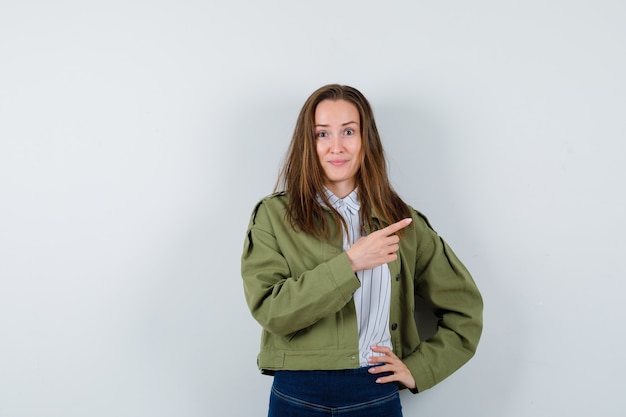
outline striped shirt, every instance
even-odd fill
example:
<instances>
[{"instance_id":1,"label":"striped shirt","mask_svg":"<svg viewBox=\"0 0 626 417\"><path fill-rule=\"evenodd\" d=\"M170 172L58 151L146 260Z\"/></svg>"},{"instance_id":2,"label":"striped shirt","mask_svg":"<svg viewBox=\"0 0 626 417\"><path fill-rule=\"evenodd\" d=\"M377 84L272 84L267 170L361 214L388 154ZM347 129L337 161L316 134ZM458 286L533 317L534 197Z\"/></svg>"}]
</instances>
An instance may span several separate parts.
<instances>
[{"instance_id":1,"label":"striped shirt","mask_svg":"<svg viewBox=\"0 0 626 417\"><path fill-rule=\"evenodd\" d=\"M371 346L384 346L392 348L389 326L389 320L391 285L391 274L386 263L369 270L357 271L356 274L361 283L361 287L353 294L357 317L358 325L360 366L369 366L368 358L372 356L381 355L372 351ZM356 189L343 199L337 197L326 189L330 204L342 215L349 229L343 233L343 250L349 249L361 236L362 227L359 215L360 205Z\"/></svg>"}]
</instances>

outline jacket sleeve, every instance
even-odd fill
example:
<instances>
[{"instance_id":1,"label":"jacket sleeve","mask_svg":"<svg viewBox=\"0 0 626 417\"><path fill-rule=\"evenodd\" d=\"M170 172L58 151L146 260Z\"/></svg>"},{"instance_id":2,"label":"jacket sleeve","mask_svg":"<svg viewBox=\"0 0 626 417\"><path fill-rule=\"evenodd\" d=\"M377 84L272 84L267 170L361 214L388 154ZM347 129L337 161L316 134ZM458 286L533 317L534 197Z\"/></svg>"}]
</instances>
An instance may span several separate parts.
<instances>
[{"instance_id":1,"label":"jacket sleeve","mask_svg":"<svg viewBox=\"0 0 626 417\"><path fill-rule=\"evenodd\" d=\"M416 228L419 235L415 274L416 292L429 303L438 319L437 331L431 338L420 343L414 353L403 359L414 377L419 391L430 388L457 370L474 355L482 332L482 320L483 302L479 291L471 275L444 240L430 227L426 218L418 213L423 228Z\"/></svg>"},{"instance_id":2,"label":"jacket sleeve","mask_svg":"<svg viewBox=\"0 0 626 417\"><path fill-rule=\"evenodd\" d=\"M251 217L243 250L241 269L246 300L253 316L265 330L278 335L286 336L312 325L321 319L338 311L350 301L355 290L361 285L352 268L344 251L337 251L337 255L307 270L295 272L303 267L292 263L300 260L306 248L298 246L298 237L284 218L284 213L275 213L272 206L261 202L256 208Z\"/></svg>"}]
</instances>

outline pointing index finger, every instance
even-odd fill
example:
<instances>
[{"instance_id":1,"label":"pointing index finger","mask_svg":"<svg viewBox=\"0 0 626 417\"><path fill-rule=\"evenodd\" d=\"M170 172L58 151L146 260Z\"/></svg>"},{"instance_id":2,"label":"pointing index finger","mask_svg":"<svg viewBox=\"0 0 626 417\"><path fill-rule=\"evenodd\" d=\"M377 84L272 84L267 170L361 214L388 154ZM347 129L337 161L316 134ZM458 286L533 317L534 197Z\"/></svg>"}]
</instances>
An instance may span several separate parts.
<instances>
[{"instance_id":1,"label":"pointing index finger","mask_svg":"<svg viewBox=\"0 0 626 417\"><path fill-rule=\"evenodd\" d=\"M412 222L412 218L405 218L382 229L381 230L384 234L388 236L407 226Z\"/></svg>"}]
</instances>

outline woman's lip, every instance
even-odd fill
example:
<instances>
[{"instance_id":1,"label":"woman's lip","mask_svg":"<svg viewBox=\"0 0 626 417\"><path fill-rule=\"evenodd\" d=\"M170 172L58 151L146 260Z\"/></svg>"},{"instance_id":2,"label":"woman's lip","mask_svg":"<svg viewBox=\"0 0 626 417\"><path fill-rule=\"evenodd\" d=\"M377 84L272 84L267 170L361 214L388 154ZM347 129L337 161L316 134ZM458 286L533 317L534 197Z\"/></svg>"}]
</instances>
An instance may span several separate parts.
<instances>
[{"instance_id":1,"label":"woman's lip","mask_svg":"<svg viewBox=\"0 0 626 417\"><path fill-rule=\"evenodd\" d=\"M348 161L344 160L331 160L327 162L335 166L340 166L346 163Z\"/></svg>"}]
</instances>

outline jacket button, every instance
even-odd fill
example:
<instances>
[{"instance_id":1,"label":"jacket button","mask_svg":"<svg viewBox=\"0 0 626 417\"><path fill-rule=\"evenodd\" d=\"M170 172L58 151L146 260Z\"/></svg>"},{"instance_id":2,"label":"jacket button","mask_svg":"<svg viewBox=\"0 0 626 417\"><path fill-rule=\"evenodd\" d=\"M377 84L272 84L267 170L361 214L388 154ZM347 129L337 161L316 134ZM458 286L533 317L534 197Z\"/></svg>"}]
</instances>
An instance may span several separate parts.
<instances>
[{"instance_id":1,"label":"jacket button","mask_svg":"<svg viewBox=\"0 0 626 417\"><path fill-rule=\"evenodd\" d=\"M396 276L396 281L400 281L401 277L401 275L399 274L397 275Z\"/></svg>"},{"instance_id":2,"label":"jacket button","mask_svg":"<svg viewBox=\"0 0 626 417\"><path fill-rule=\"evenodd\" d=\"M397 329L398 325L397 323L393 323L391 326L391 330L394 331Z\"/></svg>"}]
</instances>

